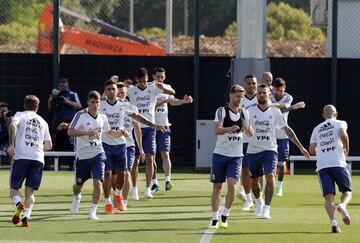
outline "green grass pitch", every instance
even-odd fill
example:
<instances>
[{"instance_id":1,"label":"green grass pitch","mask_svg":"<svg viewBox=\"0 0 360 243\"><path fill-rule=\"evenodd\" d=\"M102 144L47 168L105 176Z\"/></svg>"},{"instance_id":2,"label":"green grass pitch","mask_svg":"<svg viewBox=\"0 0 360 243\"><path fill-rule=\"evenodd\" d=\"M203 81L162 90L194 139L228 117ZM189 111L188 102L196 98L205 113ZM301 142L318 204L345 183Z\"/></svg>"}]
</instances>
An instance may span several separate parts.
<instances>
[{"instance_id":1,"label":"green grass pitch","mask_svg":"<svg viewBox=\"0 0 360 243\"><path fill-rule=\"evenodd\" d=\"M162 190L151 201L142 198L138 201L129 201L129 209L124 212L115 211L115 215L105 215L102 197L98 210L99 221L95 222L87 219L91 196L91 180L86 183L78 215L71 215L69 209L72 197L73 172L45 172L40 190L36 194L36 201L29 228L24 228L12 225L11 220L14 206L9 197L8 180L8 171L0 171L0 242L43 242L47 241L60 242L154 242L199 242L202 237L211 218L210 196L212 187L207 174L191 173L173 173L175 188L172 192L164 192L164 181L160 181ZM323 203L317 179L315 175L286 176L284 186L284 197L280 198L274 197L271 209L272 220L255 219L251 213L241 212L242 201L236 199L230 213L228 230L218 229L212 237L211 242L334 242L360 242L360 176L353 176L353 199L348 208L352 220L351 225L347 226L342 223L340 215L336 214L342 230L342 234L331 234L328 218L323 207ZM140 177L140 196L143 196L144 178L143 172ZM158 176L163 179L163 174ZM337 203L339 198L337 194Z\"/></svg>"}]
</instances>

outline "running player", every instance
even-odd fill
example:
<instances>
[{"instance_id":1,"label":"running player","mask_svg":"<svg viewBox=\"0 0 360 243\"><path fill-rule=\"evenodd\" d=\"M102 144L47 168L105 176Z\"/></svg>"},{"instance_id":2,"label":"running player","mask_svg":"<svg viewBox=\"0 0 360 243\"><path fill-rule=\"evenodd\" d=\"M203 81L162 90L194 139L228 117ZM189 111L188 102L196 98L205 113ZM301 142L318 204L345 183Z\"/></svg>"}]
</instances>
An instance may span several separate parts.
<instances>
[{"instance_id":1,"label":"running player","mask_svg":"<svg viewBox=\"0 0 360 243\"><path fill-rule=\"evenodd\" d=\"M137 85L133 86L129 86L128 91L128 96L131 103L138 108L139 113L154 123L155 119L154 112L155 114L156 96L161 93L172 95L176 93L170 86L162 84L156 81L148 83L148 71L144 68L140 68L137 72L136 77ZM147 125L141 124L143 148L145 153L146 169L146 187L144 193L144 198L153 198L150 187L152 176L153 176L154 166L155 149L156 143L155 139L156 133L155 129L152 128ZM133 182L132 195L133 198L138 198L138 190L136 184L137 175L138 171L139 159L138 153L137 151L132 171Z\"/></svg>"},{"instance_id":2,"label":"running player","mask_svg":"<svg viewBox=\"0 0 360 243\"><path fill-rule=\"evenodd\" d=\"M90 91L87 96L87 100L88 108L82 110L76 113L69 127L68 135L76 138L75 140L76 170L75 174L76 180L73 188L74 198L71 207L71 212L75 215L78 211L81 199L81 192L84 184L89 178L93 178L93 190L92 201L89 214L89 220L98 220L96 212L100 198L102 181L104 180L104 173L106 156L105 155L102 143L102 133L106 133L109 138L120 137L126 135L126 130L120 130L116 131L112 130L105 115L99 113L100 101L100 94L96 91Z\"/></svg>"},{"instance_id":3,"label":"running player","mask_svg":"<svg viewBox=\"0 0 360 243\"><path fill-rule=\"evenodd\" d=\"M299 102L291 106L293 99L291 95L285 92L286 88L286 83L284 79L280 78L276 78L273 83L273 92L271 97L272 105L280 109L284 118L284 119L287 124L289 111L298 109L306 107L304 102ZM278 171L278 175L276 185L275 195L280 197L283 196L282 186L285 172L286 164L287 159L288 161L289 153L289 139L285 133L280 129L276 129L276 136L278 148L278 161L277 165Z\"/></svg>"},{"instance_id":4,"label":"running player","mask_svg":"<svg viewBox=\"0 0 360 243\"><path fill-rule=\"evenodd\" d=\"M171 124L169 123L168 114L168 103L173 106L178 106L180 105L192 103L192 97L185 95L183 99L178 99L171 95L164 94L160 94L156 97L157 101L155 111L155 123L163 125L167 130L164 132L156 131L156 147L158 152L160 152L162 159L163 168L165 176L165 190L170 191L173 187L171 180L171 163L170 158L171 136L171 132L170 128ZM154 70L153 75L154 80L160 83L164 83L166 76L165 69L157 66ZM159 191L158 181L156 176L156 172L157 168L156 161L154 161L154 166L153 185L151 189L152 193L155 193Z\"/></svg>"},{"instance_id":5,"label":"running player","mask_svg":"<svg viewBox=\"0 0 360 243\"><path fill-rule=\"evenodd\" d=\"M275 132L276 128L281 128L293 143L298 147L300 151L305 157L309 158L310 156L307 151L298 140L294 132L286 123L279 109L270 106L270 89L267 85L263 84L257 87L257 93L258 105L248 108L251 127L254 129L254 134L249 141L249 144L247 150L247 157L251 174L251 182L252 192L254 193L256 205L255 216L261 216L265 219L270 219L270 206L273 195L275 184L274 173L275 175L277 160L277 148ZM265 206L260 193L261 189L260 180L263 176L265 172L266 183L265 194Z\"/></svg>"},{"instance_id":6,"label":"running player","mask_svg":"<svg viewBox=\"0 0 360 243\"><path fill-rule=\"evenodd\" d=\"M323 109L323 117L325 121L316 126L313 131L311 136L309 152L313 155L316 155L317 163L317 170L319 181L325 201L325 208L330 220L331 230L334 233L340 233L341 231L338 223L334 215L335 208L341 214L343 221L346 225L350 225L350 217L346 208L352 197L351 180L349 171L347 168L346 160L349 153L349 138L347 132L347 121L337 120L338 113L333 105L326 105ZM336 193L335 182L338 186L339 190L341 193L341 203L334 207L334 198Z\"/></svg>"},{"instance_id":7,"label":"running player","mask_svg":"<svg viewBox=\"0 0 360 243\"><path fill-rule=\"evenodd\" d=\"M243 154L242 152L243 138L243 131L245 130L251 135L251 129L245 124L249 124L249 119L247 111L240 108L240 103L245 91L240 85L233 85L230 90L229 95L230 100L227 106L218 108L215 114L215 120L214 131L217 136L217 140L213 155L211 171L211 181L213 184L213 188L211 200L212 206L212 220L208 228L218 228L220 222L220 228L228 228L228 223L227 219L234 199L236 194L236 185L240 178L240 173ZM225 200L225 206L220 221L219 217L219 211L222 187L225 181L227 181L227 192Z\"/></svg>"},{"instance_id":8,"label":"running player","mask_svg":"<svg viewBox=\"0 0 360 243\"><path fill-rule=\"evenodd\" d=\"M7 149L8 156L15 158L11 166L10 181L10 196L16 207L16 211L12 218L13 224L19 224L21 218L23 227L29 227L29 221L35 200L34 191L38 190L41 182L44 163L44 150L51 150L52 146L52 143L48 125L44 119L38 115L36 113L39 107L39 99L33 95L27 95L24 100L24 105L25 111L16 113L9 126L9 145ZM20 190L25 179L25 204L21 201ZM23 210L24 212L22 220L21 217Z\"/></svg>"}]
</instances>

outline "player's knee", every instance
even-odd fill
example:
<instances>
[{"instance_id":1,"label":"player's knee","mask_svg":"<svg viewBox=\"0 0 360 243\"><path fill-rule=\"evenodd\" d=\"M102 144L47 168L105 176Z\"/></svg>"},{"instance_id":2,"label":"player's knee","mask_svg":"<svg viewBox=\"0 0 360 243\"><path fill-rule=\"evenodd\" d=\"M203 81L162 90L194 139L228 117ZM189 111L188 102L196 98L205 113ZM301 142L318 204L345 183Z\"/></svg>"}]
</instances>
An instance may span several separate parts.
<instances>
[{"instance_id":1,"label":"player's knee","mask_svg":"<svg viewBox=\"0 0 360 243\"><path fill-rule=\"evenodd\" d=\"M30 197L30 203L33 204L35 203L35 196L33 195L31 196Z\"/></svg>"}]
</instances>

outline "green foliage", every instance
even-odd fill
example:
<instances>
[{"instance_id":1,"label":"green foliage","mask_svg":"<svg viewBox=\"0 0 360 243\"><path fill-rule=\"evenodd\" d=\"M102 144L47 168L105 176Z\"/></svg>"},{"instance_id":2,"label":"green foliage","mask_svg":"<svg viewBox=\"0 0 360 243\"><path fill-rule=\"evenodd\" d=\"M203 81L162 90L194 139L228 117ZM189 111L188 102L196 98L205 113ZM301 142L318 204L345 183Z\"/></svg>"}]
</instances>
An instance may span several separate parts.
<instances>
[{"instance_id":1,"label":"green foliage","mask_svg":"<svg viewBox=\"0 0 360 243\"><path fill-rule=\"evenodd\" d=\"M136 34L149 38L156 37L165 37L166 35L166 31L163 29L157 27L153 27L151 28L144 28L137 32Z\"/></svg>"},{"instance_id":2,"label":"green foliage","mask_svg":"<svg viewBox=\"0 0 360 243\"><path fill-rule=\"evenodd\" d=\"M326 40L326 36L319 28L315 28L311 27L311 23L310 16L306 12L301 9L294 8L287 4L283 3L275 4L277 3L269 3L267 10L268 15L267 18L267 39L284 40L315 40L322 41ZM225 31L225 36L236 36L236 22L234 22L228 26Z\"/></svg>"}]
</instances>

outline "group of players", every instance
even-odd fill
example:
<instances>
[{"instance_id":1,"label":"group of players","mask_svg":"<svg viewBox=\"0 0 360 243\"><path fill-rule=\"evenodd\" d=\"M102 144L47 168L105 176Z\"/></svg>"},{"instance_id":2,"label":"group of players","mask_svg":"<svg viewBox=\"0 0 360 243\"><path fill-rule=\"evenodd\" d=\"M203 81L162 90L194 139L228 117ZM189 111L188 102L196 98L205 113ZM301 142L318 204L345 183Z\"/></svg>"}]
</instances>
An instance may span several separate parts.
<instances>
[{"instance_id":1,"label":"group of players","mask_svg":"<svg viewBox=\"0 0 360 243\"><path fill-rule=\"evenodd\" d=\"M271 219L270 212L270 207L273 195L283 196L282 186L286 163L289 153L289 139L295 144L306 158L310 158L310 154L316 155L317 163L317 171L322 192L325 199L325 208L330 220L331 232L336 233L342 232L334 215L335 209L341 214L343 221L346 225L350 224L350 218L346 208L351 198L351 181L349 172L345 162L349 152L349 139L347 133L347 125L345 121L337 120L337 112L335 107L331 105L326 105L323 110L324 121L315 128L311 136L309 151L304 148L294 132L287 124L288 112L305 107L305 103L301 102L291 105L293 99L291 95L285 92L286 84L282 78L273 79L271 73L265 72L262 77L262 83L258 84L255 75L249 75L245 77L243 87L239 85L233 85L229 92L229 104L218 108L215 114L214 131L217 136L216 146L213 153L211 177L213 188L211 199L212 207L212 219L208 228L228 228L228 216L236 194L236 185L241 179L240 195L245 201L242 211L249 211L256 205L254 216L266 219ZM219 214L222 187L225 182L227 183L227 192L221 216ZM336 193L335 182L342 193L340 202L336 207L334 203L334 197ZM265 203L262 197L263 185L263 178L265 178ZM275 175L277 166L279 171L276 186L275 183Z\"/></svg>"},{"instance_id":2,"label":"group of players","mask_svg":"<svg viewBox=\"0 0 360 243\"><path fill-rule=\"evenodd\" d=\"M174 97L175 92L170 85L164 83L166 77L165 68L155 68L153 74L154 82L148 82L148 71L144 68L138 68L136 75L136 85L131 85L131 82L118 82L118 76L113 76L105 82L103 95L96 91L90 91L87 96L87 108L77 112L70 124L62 124L68 127L68 135L76 138L74 147L76 159L75 181L73 187L74 196L70 210L74 215L78 212L81 199L81 193L84 183L91 178L93 182L92 201L89 212L89 220L98 220L97 209L101 195L101 187L103 187L105 202L105 214L113 214L113 204L121 211L127 210L127 199L131 187L132 199L139 200L138 189L136 185L139 164L141 160L146 162L146 187L144 193L144 198L152 198L153 194L160 190L154 169L156 168L155 157L156 151L160 151L165 175L165 190L170 191L174 186L171 180L170 139L171 135L167 104L179 105L192 103L192 97L185 95L183 99L178 99ZM24 227L29 227L29 220L35 200L34 193L40 186L44 161L44 150L52 149L52 144L47 123L36 113L40 102L36 96L30 95L25 97L24 104L25 111L16 113L9 127L9 144L8 153L15 160L12 164L10 178L10 195L16 207L12 220L13 224L17 224L21 221ZM25 202L21 201L20 189L25 178ZM111 198L111 186L114 190L114 204Z\"/></svg>"}]
</instances>

